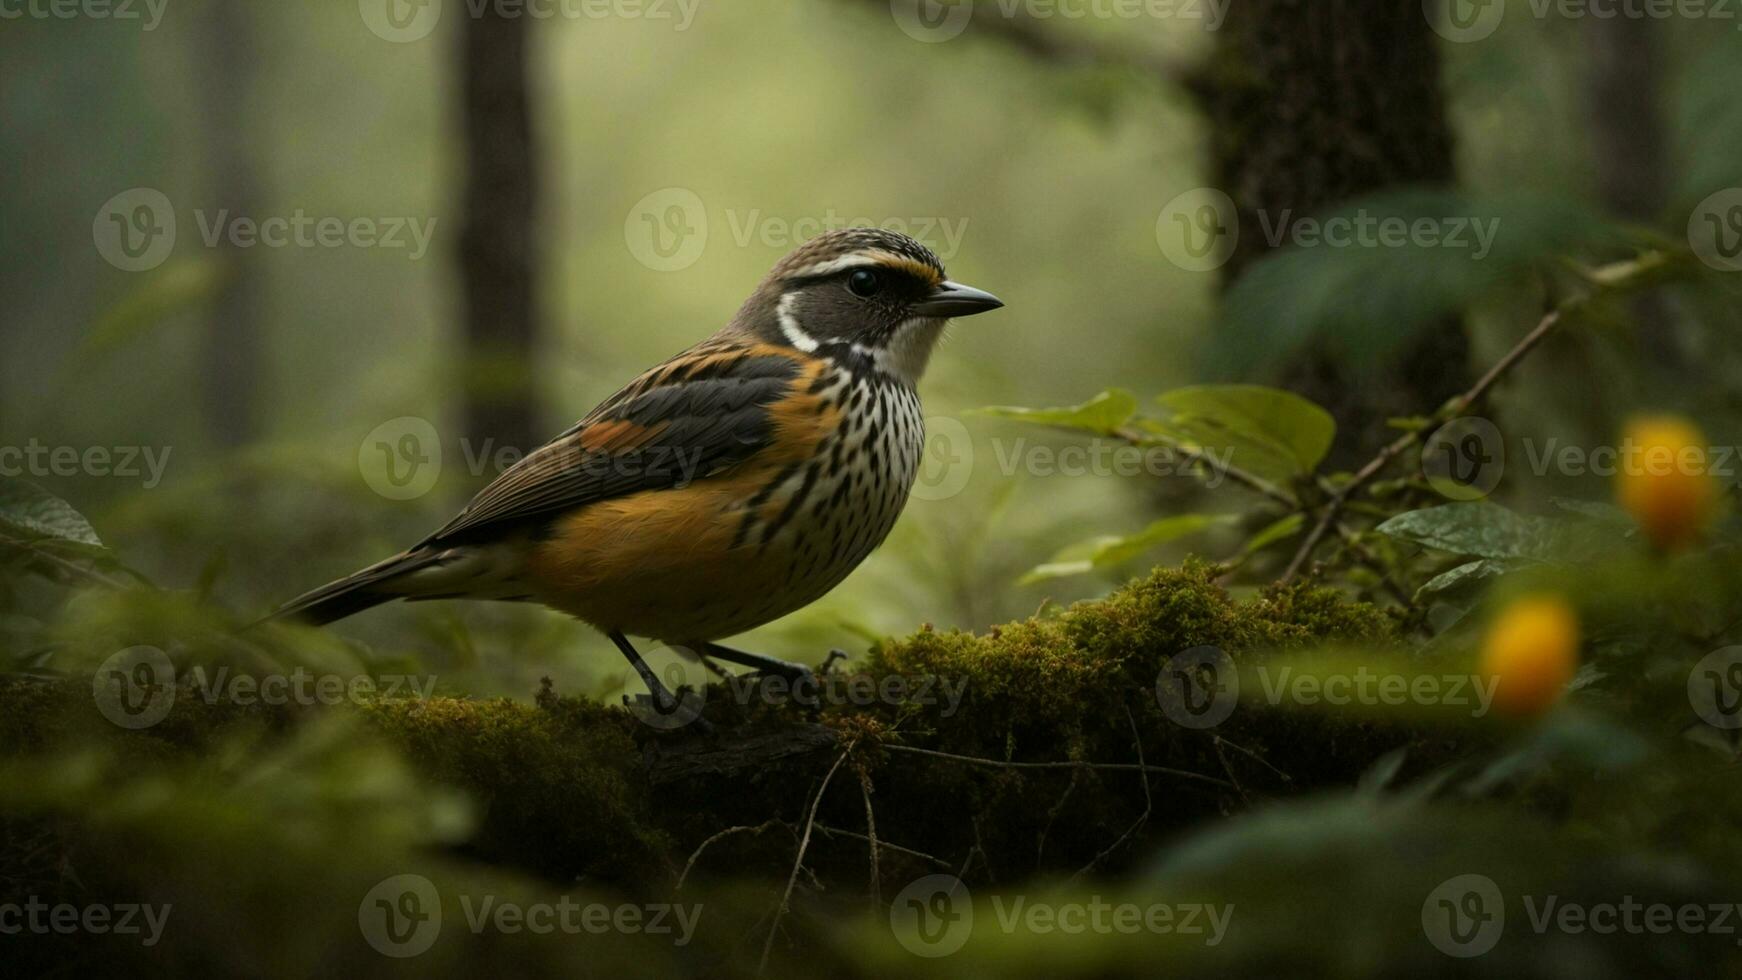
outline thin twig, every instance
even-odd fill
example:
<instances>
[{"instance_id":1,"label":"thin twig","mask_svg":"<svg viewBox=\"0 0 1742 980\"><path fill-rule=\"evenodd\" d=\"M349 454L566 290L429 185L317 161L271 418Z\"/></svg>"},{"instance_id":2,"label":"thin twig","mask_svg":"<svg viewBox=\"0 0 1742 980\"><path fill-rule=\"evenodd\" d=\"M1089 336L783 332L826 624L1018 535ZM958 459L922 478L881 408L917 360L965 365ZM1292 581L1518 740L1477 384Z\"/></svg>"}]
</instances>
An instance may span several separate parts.
<instances>
[{"instance_id":1,"label":"thin twig","mask_svg":"<svg viewBox=\"0 0 1742 980\"><path fill-rule=\"evenodd\" d=\"M894 844L886 840L880 839L874 842L878 848L921 859L943 868L954 867L949 862L930 854ZM841 836L871 843L872 839L867 835L819 823L815 825L817 831L828 837Z\"/></svg>"},{"instance_id":2,"label":"thin twig","mask_svg":"<svg viewBox=\"0 0 1742 980\"><path fill-rule=\"evenodd\" d=\"M1271 482L1231 463L1214 460L1207 453L1189 448L1172 439L1153 433L1148 433L1126 426L1114 430L1112 434L1116 437L1136 445L1157 445L1186 457L1188 463L1200 463L1218 470L1228 478L1292 510L1299 506L1299 502L1295 497Z\"/></svg>"},{"instance_id":3,"label":"thin twig","mask_svg":"<svg viewBox=\"0 0 1742 980\"><path fill-rule=\"evenodd\" d=\"M804 830L800 840L793 867L780 901L763 948L757 972L758 976L764 975L775 938L778 934L781 922L789 909L790 899L798 878L810 840L820 802L839 767L850 755L853 746L849 746L840 753L827 773L812 800Z\"/></svg>"},{"instance_id":4,"label":"thin twig","mask_svg":"<svg viewBox=\"0 0 1742 980\"><path fill-rule=\"evenodd\" d=\"M1107 858L1123 845L1146 825L1153 811L1153 800L1142 748L1142 737L1130 709L1127 705L1125 709L1134 739L1145 800L1145 808L1133 824L1117 839L1090 862L1071 877L1072 882L1093 871Z\"/></svg>"},{"instance_id":5,"label":"thin twig","mask_svg":"<svg viewBox=\"0 0 1742 980\"><path fill-rule=\"evenodd\" d=\"M1052 826L1079 784L1082 769L1074 769L1071 778L1059 799L1048 811L1046 821L1039 835L1037 843L1036 860L1038 865L1044 855L1044 847Z\"/></svg>"},{"instance_id":6,"label":"thin twig","mask_svg":"<svg viewBox=\"0 0 1742 980\"><path fill-rule=\"evenodd\" d=\"M1216 742L1233 749L1243 754L1269 769L1285 782L1293 783L1293 778L1263 757L1254 751L1219 735L1214 736Z\"/></svg>"},{"instance_id":7,"label":"thin twig","mask_svg":"<svg viewBox=\"0 0 1742 980\"><path fill-rule=\"evenodd\" d=\"M987 767L1011 769L1085 769L1103 771L1142 771L1209 783L1227 788L1233 788L1231 784L1215 777L1187 771L1138 763L1094 763L1083 761L1015 762L961 755L917 747L885 743L880 747L887 751L913 753Z\"/></svg>"},{"instance_id":8,"label":"thin twig","mask_svg":"<svg viewBox=\"0 0 1742 980\"><path fill-rule=\"evenodd\" d=\"M691 855L677 881L675 890L681 890L690 872L705 849L722 839L740 833L747 833L758 835L774 826L785 826L784 822L777 819L771 819L758 826L734 826L721 831L709 837L700 844Z\"/></svg>"},{"instance_id":9,"label":"thin twig","mask_svg":"<svg viewBox=\"0 0 1742 980\"><path fill-rule=\"evenodd\" d=\"M874 911L881 907L881 896L879 862L879 844L877 836L874 810L871 799L872 785L868 770L861 762L855 759L855 767L860 783L861 792L865 808L869 849L870 873L870 897Z\"/></svg>"},{"instance_id":10,"label":"thin twig","mask_svg":"<svg viewBox=\"0 0 1742 980\"><path fill-rule=\"evenodd\" d=\"M1217 755L1230 779L1234 784L1242 799L1247 805L1251 807L1252 801L1244 786L1240 784L1237 775L1233 770L1222 748L1222 741L1217 737L1212 743Z\"/></svg>"},{"instance_id":11,"label":"thin twig","mask_svg":"<svg viewBox=\"0 0 1742 980\"><path fill-rule=\"evenodd\" d=\"M1403 434L1388 444L1331 496L1317 522L1294 556L1280 580L1286 584L1299 574L1324 536L1336 523L1350 497L1387 467L1392 460L1416 444L1437 426L1430 424ZM1588 301L1588 295L1564 302L1548 312L1533 329L1498 361L1467 391L1447 402L1434 417L1435 422L1444 422L1462 415L1486 394L1508 372L1562 323L1566 313ZM1624 285L1628 280L1617 280Z\"/></svg>"},{"instance_id":12,"label":"thin twig","mask_svg":"<svg viewBox=\"0 0 1742 980\"><path fill-rule=\"evenodd\" d=\"M1396 457L1426 437L1440 425L1464 414L1564 322L1567 316L1590 302L1596 295L1627 291L1652 282L1672 263L1672 255L1658 251L1584 272L1584 277L1593 290L1563 301L1543 315L1539 323L1480 377L1468 390L1445 403L1434 415L1429 425L1404 433L1390 443L1331 495L1314 527L1295 554L1281 579L1284 584L1296 578L1324 536L1336 523L1355 492L1384 470Z\"/></svg>"}]
</instances>

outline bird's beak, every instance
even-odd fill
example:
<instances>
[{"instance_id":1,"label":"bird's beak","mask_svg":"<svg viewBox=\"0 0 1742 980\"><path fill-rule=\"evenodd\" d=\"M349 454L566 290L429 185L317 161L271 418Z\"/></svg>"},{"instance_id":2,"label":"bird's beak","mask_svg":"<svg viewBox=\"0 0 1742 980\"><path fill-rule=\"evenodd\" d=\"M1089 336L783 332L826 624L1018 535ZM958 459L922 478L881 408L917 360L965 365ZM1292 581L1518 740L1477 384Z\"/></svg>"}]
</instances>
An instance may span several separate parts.
<instances>
[{"instance_id":1,"label":"bird's beak","mask_svg":"<svg viewBox=\"0 0 1742 980\"><path fill-rule=\"evenodd\" d=\"M1004 306L1003 302L988 292L947 280L937 286L931 295L913 307L912 312L919 316L944 318L968 316L997 309Z\"/></svg>"}]
</instances>

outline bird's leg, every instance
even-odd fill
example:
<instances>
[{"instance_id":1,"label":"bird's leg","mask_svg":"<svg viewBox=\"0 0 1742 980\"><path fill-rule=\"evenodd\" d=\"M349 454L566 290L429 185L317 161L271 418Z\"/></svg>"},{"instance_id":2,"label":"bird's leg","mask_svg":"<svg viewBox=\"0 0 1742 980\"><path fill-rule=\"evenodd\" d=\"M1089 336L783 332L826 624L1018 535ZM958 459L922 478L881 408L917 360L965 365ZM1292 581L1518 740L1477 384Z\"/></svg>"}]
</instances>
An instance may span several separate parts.
<instances>
[{"instance_id":1,"label":"bird's leg","mask_svg":"<svg viewBox=\"0 0 1742 980\"><path fill-rule=\"evenodd\" d=\"M706 657L752 668L760 672L782 676L795 680L809 678L813 673L813 669L806 666L762 655L742 651L715 643L700 643L701 653Z\"/></svg>"},{"instance_id":2,"label":"bird's leg","mask_svg":"<svg viewBox=\"0 0 1742 980\"><path fill-rule=\"evenodd\" d=\"M679 708L679 702L675 695L667 688L636 650L625 635L618 631L612 631L608 635L640 676L650 692L655 708L661 716L674 717ZM711 731L712 726L698 715L693 719L702 731ZM626 704L632 703L627 695L624 699Z\"/></svg>"}]
</instances>

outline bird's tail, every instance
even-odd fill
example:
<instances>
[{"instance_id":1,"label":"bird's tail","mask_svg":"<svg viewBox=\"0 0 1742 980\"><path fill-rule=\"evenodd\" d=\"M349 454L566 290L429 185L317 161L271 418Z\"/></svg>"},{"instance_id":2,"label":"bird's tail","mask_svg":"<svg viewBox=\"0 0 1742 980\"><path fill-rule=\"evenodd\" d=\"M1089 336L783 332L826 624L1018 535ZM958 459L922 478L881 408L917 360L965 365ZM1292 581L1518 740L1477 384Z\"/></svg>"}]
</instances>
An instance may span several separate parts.
<instances>
[{"instance_id":1,"label":"bird's tail","mask_svg":"<svg viewBox=\"0 0 1742 980\"><path fill-rule=\"evenodd\" d=\"M415 549L392 557L310 591L286 603L262 621L294 620L316 625L324 625L386 602L408 596L408 590L393 587L408 576L442 562L445 556L441 550Z\"/></svg>"}]
</instances>

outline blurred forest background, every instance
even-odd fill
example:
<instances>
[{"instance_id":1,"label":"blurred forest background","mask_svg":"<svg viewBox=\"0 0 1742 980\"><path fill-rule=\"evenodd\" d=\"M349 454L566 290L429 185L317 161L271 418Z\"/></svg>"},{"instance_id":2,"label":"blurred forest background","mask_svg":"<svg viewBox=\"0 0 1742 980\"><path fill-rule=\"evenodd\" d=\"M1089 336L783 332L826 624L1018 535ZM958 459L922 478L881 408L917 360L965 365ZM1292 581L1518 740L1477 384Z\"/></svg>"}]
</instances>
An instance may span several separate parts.
<instances>
[{"instance_id":1,"label":"blurred forest background","mask_svg":"<svg viewBox=\"0 0 1742 980\"><path fill-rule=\"evenodd\" d=\"M134 564L167 584L207 580L216 599L247 615L406 545L437 525L498 467L467 466L468 457L553 436L632 375L716 329L810 220L894 222L928 238L955 276L1008 295L1010 315L954 328L924 385L927 414L961 420L976 449L963 495L913 502L892 541L826 601L743 642L813 660L848 631L872 637L926 623L977 628L1103 590L1118 577L1014 586L1021 572L1089 532L1132 532L1168 504L1156 479L1032 472L1006 463L1019 448L1072 443L964 414L985 404L1072 404L1110 386L1152 393L1203 379L1221 288L1266 243L1250 214L1229 267L1196 271L1169 262L1157 240L1162 209L1193 188L1228 187L1242 208L1309 214L1373 191L1454 183L1491 212L1499 198L1541 223L1582 207L1671 230L1735 170L1737 37L1723 21L1513 18L1477 43L1445 43L1411 5L1347 5L1347 15L1257 2L1212 32L1214 15L1100 19L988 16L946 41L918 42L885 3L725 4L659 8L670 15L439 20L430 36L397 44L370 31L352 3L269 5L176 0L150 32L140 20L18 20L0 38L15 78L0 98L9 127L3 275L9 300L0 354L0 444L155 447L163 477L34 477L92 516ZM1568 342L1516 387L1509 438L1599 431L1639 405L1731 409L1727 393L1689 383L1689 368L1711 377L1733 363L1732 332L1665 325L1629 349ZM424 629L418 652L475 690L523 693L541 672L624 674L605 642L542 612L462 606L384 609L342 628L372 641ZM1313 398L1332 390L1384 391L1379 418L1433 409L1534 309L1514 295L1492 336L1477 319L1470 344L1330 384L1309 357L1277 372ZM231 217L398 218L433 229L425 255L407 247L207 247L201 229L225 212ZM360 450L376 427L407 415L432 422L445 454L439 487L410 501L383 500L358 471ZM93 217L120 191L158 189L179 221L175 251L143 273L115 269L92 244ZM678 271L649 269L629 241L645 197L670 187L691 190L706 215L706 247ZM1274 45L1291 94L1258 106L1217 46ZM946 467L937 445L927 475L947 491L961 479ZM1252 356L1294 353L1276 339L1241 337ZM1384 283L1358 282L1338 302L1355 308ZM457 648L449 637L485 623L484 637ZM525 104L497 91L523 72ZM1295 45L1286 35L1289 16L1312 33Z\"/></svg>"},{"instance_id":2,"label":"blurred forest background","mask_svg":"<svg viewBox=\"0 0 1742 980\"><path fill-rule=\"evenodd\" d=\"M741 639L741 646L807 662L929 625L975 631L1089 598L1194 553L1239 564L1216 578L1241 602L1325 559L1343 598L1378 601L1418 641L1444 626L1415 589L1454 565L1416 562L1354 528L1347 552L1295 554L1319 511L1290 519L1288 473L1271 481L1288 507L1254 516L1267 494L1241 481L1051 471L1032 451L1084 446L1083 436L1000 407L1104 405L1218 381L1273 384L1324 406L1337 435L1296 467L1305 505L1479 379L1554 307L1586 286L1666 282L1592 307L1512 367L1477 414L1497 422L1508 465L1490 500L1520 514L1578 513L1612 521L1613 478L1527 464L1546 444L1603 445L1641 411L1695 418L1713 447L1742 440L1742 355L1732 241L1741 235L1742 134L1742 23L1723 14L1601 17L1530 3L1249 0L1162 5L1167 15L1061 17L1052 5L841 0L613 4L604 15L509 16L462 2L170 0L133 18L36 14L0 20L0 159L0 447L141 447L136 475L30 469L18 474L82 512L119 566L236 624L424 536L500 469L470 458L554 436L631 376L722 326L772 263L826 222L887 224L922 238L959 279L998 293L1008 310L954 327L921 388L934 435L921 488L887 545L823 602ZM358 663L414 665L448 694L529 701L544 676L563 694L616 701L627 670L604 638L541 609L439 603L384 607L334 628ZM1356 210L1498 223L1492 250L1473 260L1448 249L1270 248L1276 221ZM33 671L64 666L41 651L146 615L64 593L65 581L10 579L0 635ZM242 245L202 233L218 217L377 219L406 244ZM430 423L442 462L438 482L417 494L383 480L410 418ZM161 223L157 191L175 218L174 247L147 260L116 252L112 236ZM1114 437L1137 410L1061 415L1062 426ZM1636 602L1673 579L1632 566L1607 585ZM1634 745L1580 726L1549 741ZM987 960L986 970L1022 972L1021 951ZM1497 562L1511 555L1447 546L1449 553ZM1196 250L1191 230L1218 230L1209 253ZM1335 960L1352 973L1391 958ZM1547 808L1574 806L1563 786Z\"/></svg>"}]
</instances>

